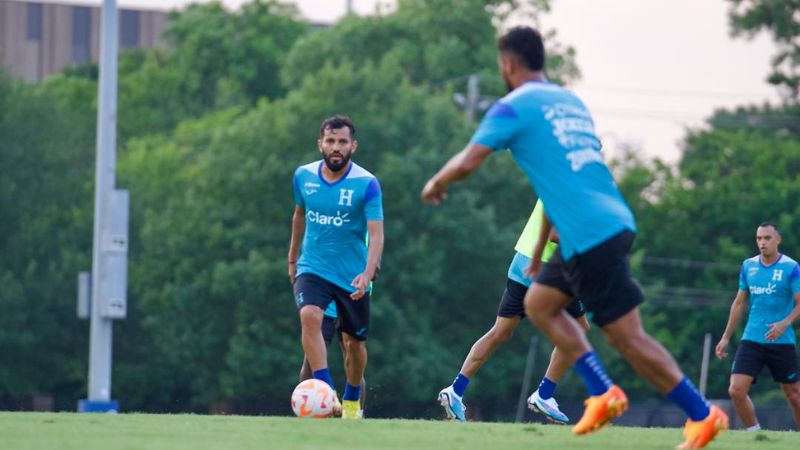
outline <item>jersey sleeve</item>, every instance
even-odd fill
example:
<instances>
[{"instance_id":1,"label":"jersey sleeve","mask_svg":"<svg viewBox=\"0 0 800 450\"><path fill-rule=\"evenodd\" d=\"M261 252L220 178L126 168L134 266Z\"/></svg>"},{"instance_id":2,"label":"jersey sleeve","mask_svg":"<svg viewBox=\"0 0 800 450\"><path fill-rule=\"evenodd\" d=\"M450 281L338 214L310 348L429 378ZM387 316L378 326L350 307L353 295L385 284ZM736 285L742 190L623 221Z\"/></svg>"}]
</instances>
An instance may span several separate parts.
<instances>
[{"instance_id":1,"label":"jersey sleeve","mask_svg":"<svg viewBox=\"0 0 800 450\"><path fill-rule=\"evenodd\" d=\"M294 201L296 205L304 208L305 204L300 187L300 183L299 176L300 172L299 169L295 171L293 178L293 193Z\"/></svg>"},{"instance_id":2,"label":"jersey sleeve","mask_svg":"<svg viewBox=\"0 0 800 450\"><path fill-rule=\"evenodd\" d=\"M383 220L382 194L380 185L377 178L373 178L367 187L364 198L365 206L365 217L367 221Z\"/></svg>"},{"instance_id":3,"label":"jersey sleeve","mask_svg":"<svg viewBox=\"0 0 800 450\"><path fill-rule=\"evenodd\" d=\"M800 293L800 266L795 265L790 276L790 286L792 293Z\"/></svg>"},{"instance_id":4,"label":"jersey sleeve","mask_svg":"<svg viewBox=\"0 0 800 450\"><path fill-rule=\"evenodd\" d=\"M470 140L470 144L478 144L496 150L503 150L509 147L511 143L522 127L522 122L518 114L509 104L498 101L488 111Z\"/></svg>"},{"instance_id":5,"label":"jersey sleeve","mask_svg":"<svg viewBox=\"0 0 800 450\"><path fill-rule=\"evenodd\" d=\"M743 263L740 270L739 279L739 290L744 291L748 291L748 285L745 270L745 264Z\"/></svg>"}]
</instances>

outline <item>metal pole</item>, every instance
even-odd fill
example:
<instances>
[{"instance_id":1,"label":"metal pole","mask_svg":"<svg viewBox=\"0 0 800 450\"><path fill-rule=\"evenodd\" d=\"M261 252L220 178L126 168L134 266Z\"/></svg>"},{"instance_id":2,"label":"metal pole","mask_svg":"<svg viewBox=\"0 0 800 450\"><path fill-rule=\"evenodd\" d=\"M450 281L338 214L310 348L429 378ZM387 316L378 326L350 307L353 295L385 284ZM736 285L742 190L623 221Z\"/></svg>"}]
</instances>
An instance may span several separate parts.
<instances>
[{"instance_id":1,"label":"metal pole","mask_svg":"<svg viewBox=\"0 0 800 450\"><path fill-rule=\"evenodd\" d=\"M515 422L520 423L524 417L526 406L527 394L530 388L530 381L533 374L538 344L538 335L532 336L521 388Z\"/></svg>"},{"instance_id":2,"label":"metal pole","mask_svg":"<svg viewBox=\"0 0 800 450\"><path fill-rule=\"evenodd\" d=\"M90 343L90 355L88 381L88 406L80 406L81 410L89 412L108 412L116 409L116 402L111 402L112 320L100 314L105 301L103 288L107 275L103 269L103 239L107 232L109 209L109 197L115 185L117 84L118 16L116 0L104 0L102 8L99 79L99 99L97 133L94 227L93 241Z\"/></svg>"},{"instance_id":3,"label":"metal pole","mask_svg":"<svg viewBox=\"0 0 800 450\"><path fill-rule=\"evenodd\" d=\"M699 387L700 392L704 397L706 393L709 361L710 356L711 340L711 333L706 333L704 337L703 355L702 357L700 378Z\"/></svg>"}]
</instances>

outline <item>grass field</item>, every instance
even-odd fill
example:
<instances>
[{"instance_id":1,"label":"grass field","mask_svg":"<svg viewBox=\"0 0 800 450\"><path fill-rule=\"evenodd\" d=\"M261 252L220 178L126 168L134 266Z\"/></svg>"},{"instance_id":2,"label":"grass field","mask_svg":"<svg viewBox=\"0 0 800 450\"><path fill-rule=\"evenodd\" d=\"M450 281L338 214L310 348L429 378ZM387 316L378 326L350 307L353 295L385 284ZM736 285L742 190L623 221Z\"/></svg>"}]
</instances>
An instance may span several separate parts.
<instances>
[{"instance_id":1,"label":"grass field","mask_svg":"<svg viewBox=\"0 0 800 450\"><path fill-rule=\"evenodd\" d=\"M59 413L0 413L0 450L205 450L273 449L312 450L337 449L357 450L364 449L456 450L469 449L598 449L671 449L681 441L681 431L677 429L655 429L612 427L586 437L573 437L566 426L531 424L476 423L460 424L441 421L385 420L344 421L340 420L306 420L284 417L264 417L130 414L106 415ZM767 432L751 433L733 431L725 433L710 445L709 449L774 450L800 450L800 432Z\"/></svg>"}]
</instances>

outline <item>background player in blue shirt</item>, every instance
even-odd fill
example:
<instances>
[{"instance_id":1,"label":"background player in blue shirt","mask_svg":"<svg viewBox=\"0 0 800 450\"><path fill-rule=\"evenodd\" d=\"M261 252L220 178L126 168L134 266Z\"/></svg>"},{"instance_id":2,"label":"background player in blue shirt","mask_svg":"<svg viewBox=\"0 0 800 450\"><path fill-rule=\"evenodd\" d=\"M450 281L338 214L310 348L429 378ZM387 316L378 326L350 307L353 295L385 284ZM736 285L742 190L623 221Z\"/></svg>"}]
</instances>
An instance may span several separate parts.
<instances>
[{"instance_id":1,"label":"background player in blue shirt","mask_svg":"<svg viewBox=\"0 0 800 450\"><path fill-rule=\"evenodd\" d=\"M528 27L516 27L500 38L498 63L509 92L488 111L467 147L449 160L441 170L428 181L421 194L424 201L437 204L445 198L448 184L471 175L493 151L509 149L545 206L547 216L560 234L560 250L543 267L525 298L525 311L530 320L566 355L586 384L590 394L583 417L573 428L574 434L585 434L598 429L627 409L627 398L621 388L613 384L577 322L563 310L575 298L580 298L608 340L642 377L680 406L688 415L682 448L704 447L720 430L728 428L728 418L722 410L709 404L684 375L668 351L643 329L638 307L644 296L632 279L627 258L636 232L634 218L603 160L591 115L581 100L561 87L548 82L543 73L545 54L540 33Z\"/></svg>"},{"instance_id":2,"label":"background player in blue shirt","mask_svg":"<svg viewBox=\"0 0 800 450\"><path fill-rule=\"evenodd\" d=\"M292 222L292 234L288 258L288 273L293 285L302 328L302 344L314 378L322 380L334 387L328 367L326 346L321 331L324 312L331 302L336 302L345 349L345 369L347 377L342 405L342 417L346 419L362 418L362 412L359 407L360 387L367 361L366 340L368 334L371 281L375 276L383 248L383 214L381 190L377 178L350 160L358 145L355 139L355 127L351 119L345 116L334 116L322 122L317 143L323 159L299 167L295 172L293 183L294 199L296 204Z\"/></svg>"},{"instance_id":3,"label":"background player in blue shirt","mask_svg":"<svg viewBox=\"0 0 800 450\"><path fill-rule=\"evenodd\" d=\"M753 404L748 394L750 387L766 364L774 380L780 384L792 410L796 424L800 427L800 370L798 366L797 339L792 325L800 316L800 266L791 258L779 252L778 248L782 237L773 223L763 223L756 229L756 243L760 254L743 261L739 277L739 288L730 310L728 322L715 351L718 358L726 358L730 338L749 306L749 312L744 334L737 350L731 372L729 393L737 413L748 430L754 431L760 429Z\"/></svg>"}]
</instances>

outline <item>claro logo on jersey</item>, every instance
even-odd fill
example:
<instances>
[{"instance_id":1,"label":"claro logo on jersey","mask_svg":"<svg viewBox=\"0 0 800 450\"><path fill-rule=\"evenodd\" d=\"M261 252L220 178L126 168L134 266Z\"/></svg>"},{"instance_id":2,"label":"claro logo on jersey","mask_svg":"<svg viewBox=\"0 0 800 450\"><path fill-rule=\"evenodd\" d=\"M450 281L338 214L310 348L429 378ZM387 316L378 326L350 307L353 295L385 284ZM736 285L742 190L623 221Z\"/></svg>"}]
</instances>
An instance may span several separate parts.
<instances>
[{"instance_id":1,"label":"claro logo on jersey","mask_svg":"<svg viewBox=\"0 0 800 450\"><path fill-rule=\"evenodd\" d=\"M777 291L777 284L768 283L766 287L760 286L750 286L749 288L750 294L757 295L761 295L765 294L767 295L771 295Z\"/></svg>"},{"instance_id":2,"label":"claro logo on jersey","mask_svg":"<svg viewBox=\"0 0 800 450\"><path fill-rule=\"evenodd\" d=\"M322 225L330 225L340 227L345 223L350 222L349 213L345 213L343 214L338 210L336 216L322 214L316 211L308 210L306 214L306 218L308 222L316 223Z\"/></svg>"}]
</instances>

